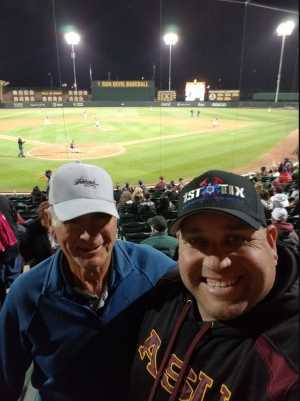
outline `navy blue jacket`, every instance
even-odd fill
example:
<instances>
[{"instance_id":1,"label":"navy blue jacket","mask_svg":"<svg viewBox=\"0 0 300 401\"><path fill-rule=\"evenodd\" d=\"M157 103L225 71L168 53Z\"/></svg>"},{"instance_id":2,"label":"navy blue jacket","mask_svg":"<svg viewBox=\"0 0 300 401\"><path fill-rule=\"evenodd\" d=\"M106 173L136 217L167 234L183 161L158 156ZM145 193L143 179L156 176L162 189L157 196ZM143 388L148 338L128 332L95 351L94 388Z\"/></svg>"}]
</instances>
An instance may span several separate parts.
<instances>
[{"instance_id":1,"label":"navy blue jacket","mask_svg":"<svg viewBox=\"0 0 300 401\"><path fill-rule=\"evenodd\" d=\"M134 343L134 327L138 320L132 313L127 317L126 308L155 285L159 278L175 266L175 262L151 247L118 240L114 246L113 257L113 269L110 274L108 291L109 296L100 312L95 312L88 306L80 302L72 292L63 276L61 267L63 255L60 250L28 272L21 275L12 286L0 314L0 388L1 400L14 401L19 397L23 385L25 373L33 360L34 367L31 384L39 390L42 401L106 401L124 399L124 391L128 383L127 376L131 352L129 342Z\"/></svg>"}]
</instances>

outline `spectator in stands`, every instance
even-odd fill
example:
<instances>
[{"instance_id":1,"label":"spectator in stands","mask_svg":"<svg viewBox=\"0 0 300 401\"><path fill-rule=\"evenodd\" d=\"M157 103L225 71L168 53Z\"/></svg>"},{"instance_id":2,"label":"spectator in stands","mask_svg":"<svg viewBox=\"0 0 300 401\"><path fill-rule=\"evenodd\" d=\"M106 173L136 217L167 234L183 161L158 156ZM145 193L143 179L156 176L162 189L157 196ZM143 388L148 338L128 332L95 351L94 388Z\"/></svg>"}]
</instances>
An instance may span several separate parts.
<instances>
[{"instance_id":1,"label":"spectator in stands","mask_svg":"<svg viewBox=\"0 0 300 401\"><path fill-rule=\"evenodd\" d=\"M264 190L262 190L260 194L261 200L261 201L263 205L266 210L271 211L272 209L272 203L270 199L270 195L268 191Z\"/></svg>"},{"instance_id":2,"label":"spectator in stands","mask_svg":"<svg viewBox=\"0 0 300 401\"><path fill-rule=\"evenodd\" d=\"M143 189L139 186L138 186L133 190L132 195L132 201L135 201L138 197L138 199L140 202L144 200L144 193Z\"/></svg>"},{"instance_id":3,"label":"spectator in stands","mask_svg":"<svg viewBox=\"0 0 300 401\"><path fill-rule=\"evenodd\" d=\"M123 213L127 212L131 210L131 206L133 202L132 199L132 193L128 190L123 190L122 195L121 193L120 199L118 205L118 211L120 214Z\"/></svg>"},{"instance_id":4,"label":"spectator in stands","mask_svg":"<svg viewBox=\"0 0 300 401\"><path fill-rule=\"evenodd\" d=\"M298 216L298 221L299 221L300 209L300 205L299 198L291 202L289 210L289 215L292 216ZM298 224L298 226L300 226L300 221Z\"/></svg>"},{"instance_id":5,"label":"spectator in stands","mask_svg":"<svg viewBox=\"0 0 300 401\"><path fill-rule=\"evenodd\" d=\"M167 183L165 181L163 176L160 176L159 178L159 182L155 185L155 189L158 190L162 191L166 189L167 185Z\"/></svg>"},{"instance_id":6,"label":"spectator in stands","mask_svg":"<svg viewBox=\"0 0 300 401\"><path fill-rule=\"evenodd\" d=\"M184 187L183 178L180 177L178 181L177 187L177 191L180 192L181 192L181 191L183 188Z\"/></svg>"},{"instance_id":7,"label":"spectator in stands","mask_svg":"<svg viewBox=\"0 0 300 401\"><path fill-rule=\"evenodd\" d=\"M262 166L260 169L260 173L261 177L263 177L268 176L268 172L266 166Z\"/></svg>"},{"instance_id":8,"label":"spectator in stands","mask_svg":"<svg viewBox=\"0 0 300 401\"><path fill-rule=\"evenodd\" d=\"M60 248L56 253L17 279L9 291L0 314L0 393L3 400L16 401L21 394L25 373L33 361L32 385L39 390L40 399L50 401L99 401L99 397L106 401L123 400L128 382L128 351L126 344L131 338L131 323L126 322L126 308L155 284L163 274L174 268L175 262L155 249L123 241L116 240L118 215L113 197L113 189L111 178L106 171L96 166L79 163L69 163L60 167L51 177L49 196L49 222ZM95 350L95 340L99 346Z\"/></svg>"},{"instance_id":9,"label":"spectator in stands","mask_svg":"<svg viewBox=\"0 0 300 401\"><path fill-rule=\"evenodd\" d=\"M278 207L280 208L275 208L272 212L272 224L277 228L278 234L278 240L283 242L284 244L294 246L297 252L299 245L299 239L297 234L294 229L294 227L292 223L287 222L288 218L288 213L286 209L282 208Z\"/></svg>"},{"instance_id":10,"label":"spectator in stands","mask_svg":"<svg viewBox=\"0 0 300 401\"><path fill-rule=\"evenodd\" d=\"M144 199L143 193L138 193L133 196L132 194L132 197L131 212L137 215L138 214L138 210L140 207L141 203Z\"/></svg>"},{"instance_id":11,"label":"spectator in stands","mask_svg":"<svg viewBox=\"0 0 300 401\"><path fill-rule=\"evenodd\" d=\"M288 208L287 208L290 215L295 215L299 214L299 181L297 180L295 180L295 184L294 185L291 189L291 191L289 195L289 204Z\"/></svg>"},{"instance_id":12,"label":"spectator in stands","mask_svg":"<svg viewBox=\"0 0 300 401\"><path fill-rule=\"evenodd\" d=\"M15 234L17 234L17 212L13 204L10 200L6 195L1 195L0 193L0 212L2 212L5 216L9 224L12 228Z\"/></svg>"},{"instance_id":13,"label":"spectator in stands","mask_svg":"<svg viewBox=\"0 0 300 401\"><path fill-rule=\"evenodd\" d=\"M300 183L296 182L296 186L293 188L292 189L292 190L289 196L289 202L292 198L294 200L292 201L297 201L299 198L299 190L298 186L299 184Z\"/></svg>"},{"instance_id":14,"label":"spectator in stands","mask_svg":"<svg viewBox=\"0 0 300 401\"><path fill-rule=\"evenodd\" d=\"M260 200L252 184L248 178L221 171L209 171L191 181L181 193L178 218L173 228L179 242L179 270L165 276L156 287L147 294L144 300L146 310L138 339L131 375L131 400L145 401L180 400L233 400L237 401L298 400L299 390L299 364L297 351L299 340L299 280L296 253L290 247L276 247L276 230L273 225L267 226Z\"/></svg>"},{"instance_id":15,"label":"spectator in stands","mask_svg":"<svg viewBox=\"0 0 300 401\"><path fill-rule=\"evenodd\" d=\"M27 225L27 229L25 235L20 239L19 249L20 253L23 258L25 264L31 267L36 265L46 259L54 253L57 247L54 237L49 225L49 217L46 209L48 209L49 205L48 201L43 201L40 205L37 212L39 217L31 221Z\"/></svg>"},{"instance_id":16,"label":"spectator in stands","mask_svg":"<svg viewBox=\"0 0 300 401\"><path fill-rule=\"evenodd\" d=\"M52 174L52 170L48 169L47 169L44 174L47 180L46 192L48 195L49 189L49 182Z\"/></svg>"},{"instance_id":17,"label":"spectator in stands","mask_svg":"<svg viewBox=\"0 0 300 401\"><path fill-rule=\"evenodd\" d=\"M2 304L5 297L6 292L18 274L18 270L16 273L15 265L15 261L18 254L18 248L17 239L13 230L9 223L4 214L0 210L0 309Z\"/></svg>"},{"instance_id":18,"label":"spectator in stands","mask_svg":"<svg viewBox=\"0 0 300 401\"><path fill-rule=\"evenodd\" d=\"M122 192L120 185L117 184L114 190L114 199L117 204L119 204L117 203L121 200L120 199Z\"/></svg>"},{"instance_id":19,"label":"spectator in stands","mask_svg":"<svg viewBox=\"0 0 300 401\"><path fill-rule=\"evenodd\" d=\"M31 193L32 204L35 205L39 205L44 199L43 193L42 192L38 186L34 186L34 187Z\"/></svg>"},{"instance_id":20,"label":"spectator in stands","mask_svg":"<svg viewBox=\"0 0 300 401\"><path fill-rule=\"evenodd\" d=\"M156 213L155 203L151 200L151 197L149 192L146 192L144 195L144 199L140 204L138 208L138 214L141 216L147 216L146 219L154 216Z\"/></svg>"},{"instance_id":21,"label":"spectator in stands","mask_svg":"<svg viewBox=\"0 0 300 401\"><path fill-rule=\"evenodd\" d=\"M290 183L292 181L292 177L290 173L286 167L283 167L282 171L281 171L279 176L278 178L278 182L282 185L284 185Z\"/></svg>"},{"instance_id":22,"label":"spectator in stands","mask_svg":"<svg viewBox=\"0 0 300 401\"><path fill-rule=\"evenodd\" d=\"M25 221L20 214L16 209L14 205L7 196L3 195L0 195L0 212L2 212L5 216L9 224L13 230L18 240L21 238L24 233L26 229L24 226Z\"/></svg>"},{"instance_id":23,"label":"spectator in stands","mask_svg":"<svg viewBox=\"0 0 300 401\"><path fill-rule=\"evenodd\" d=\"M274 179L278 178L280 174L278 165L274 163L272 166L271 172L272 176Z\"/></svg>"},{"instance_id":24,"label":"spectator in stands","mask_svg":"<svg viewBox=\"0 0 300 401\"><path fill-rule=\"evenodd\" d=\"M138 186L142 189L144 193L147 192L147 189L145 185L142 180L139 180L138 182Z\"/></svg>"},{"instance_id":25,"label":"spectator in stands","mask_svg":"<svg viewBox=\"0 0 300 401\"><path fill-rule=\"evenodd\" d=\"M167 189L171 191L176 191L177 189L177 187L174 180L171 180L169 184L167 185Z\"/></svg>"},{"instance_id":26,"label":"spectator in stands","mask_svg":"<svg viewBox=\"0 0 300 401\"><path fill-rule=\"evenodd\" d=\"M288 157L284 158L283 167L286 168L289 173L292 173L293 171L293 165L292 161L288 158L286 158Z\"/></svg>"},{"instance_id":27,"label":"spectator in stands","mask_svg":"<svg viewBox=\"0 0 300 401\"><path fill-rule=\"evenodd\" d=\"M122 191L120 198L119 203L122 204L129 202L131 203L132 201L132 194L128 189L127 191L126 189Z\"/></svg>"},{"instance_id":28,"label":"spectator in stands","mask_svg":"<svg viewBox=\"0 0 300 401\"><path fill-rule=\"evenodd\" d=\"M263 189L263 185L261 181L257 181L255 184L255 188L257 193L260 195Z\"/></svg>"},{"instance_id":29,"label":"spectator in stands","mask_svg":"<svg viewBox=\"0 0 300 401\"><path fill-rule=\"evenodd\" d=\"M288 195L283 192L283 188L280 186L279 186L275 188L275 194L272 196L271 197L272 208L274 209L279 207L281 208L285 208L289 206Z\"/></svg>"},{"instance_id":30,"label":"spectator in stands","mask_svg":"<svg viewBox=\"0 0 300 401\"><path fill-rule=\"evenodd\" d=\"M167 194L163 194L161 197L157 206L157 214L164 216L166 218L168 218L169 212L176 211L176 207L170 200Z\"/></svg>"},{"instance_id":31,"label":"spectator in stands","mask_svg":"<svg viewBox=\"0 0 300 401\"><path fill-rule=\"evenodd\" d=\"M131 194L133 191L133 187L127 182L126 181L125 185L122 190L125 191L129 191Z\"/></svg>"},{"instance_id":32,"label":"spectator in stands","mask_svg":"<svg viewBox=\"0 0 300 401\"><path fill-rule=\"evenodd\" d=\"M299 182L299 166L298 163L296 167L295 165L295 167L292 174L292 179L297 182Z\"/></svg>"},{"instance_id":33,"label":"spectator in stands","mask_svg":"<svg viewBox=\"0 0 300 401\"><path fill-rule=\"evenodd\" d=\"M142 243L153 247L162 252L168 256L174 259L175 254L177 249L178 243L177 239L172 236L168 235L168 227L167 222L163 216L158 215L149 219L148 222L151 228L152 234L149 238L145 239Z\"/></svg>"}]
</instances>

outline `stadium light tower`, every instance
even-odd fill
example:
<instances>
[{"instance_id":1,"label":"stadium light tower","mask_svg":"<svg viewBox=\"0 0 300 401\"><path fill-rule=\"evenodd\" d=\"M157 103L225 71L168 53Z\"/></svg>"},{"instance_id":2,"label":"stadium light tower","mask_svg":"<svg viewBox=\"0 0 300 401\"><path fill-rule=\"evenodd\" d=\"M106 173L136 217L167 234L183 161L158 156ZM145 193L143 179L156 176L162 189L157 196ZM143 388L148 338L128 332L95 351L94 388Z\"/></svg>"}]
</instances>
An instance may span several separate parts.
<instances>
[{"instance_id":1,"label":"stadium light tower","mask_svg":"<svg viewBox=\"0 0 300 401\"><path fill-rule=\"evenodd\" d=\"M164 40L165 44L169 46L169 91L171 91L171 80L172 62L172 46L176 45L176 44L178 41L178 36L177 34L173 32L169 32L164 35Z\"/></svg>"},{"instance_id":2,"label":"stadium light tower","mask_svg":"<svg viewBox=\"0 0 300 401\"><path fill-rule=\"evenodd\" d=\"M275 98L275 103L277 103L279 94L281 77L282 64L284 52L285 42L287 36L291 35L295 27L295 23L290 20L280 23L276 29L277 35L282 37L281 49L279 67L277 78L277 84Z\"/></svg>"},{"instance_id":3,"label":"stadium light tower","mask_svg":"<svg viewBox=\"0 0 300 401\"><path fill-rule=\"evenodd\" d=\"M76 68L75 57L76 59L75 48L74 46L78 45L80 41L80 36L77 32L73 31L71 31L66 33L65 34L64 36L66 41L70 46L71 44L72 53L71 51L71 56L73 63L74 84L73 86L77 91L77 85Z\"/></svg>"}]
</instances>

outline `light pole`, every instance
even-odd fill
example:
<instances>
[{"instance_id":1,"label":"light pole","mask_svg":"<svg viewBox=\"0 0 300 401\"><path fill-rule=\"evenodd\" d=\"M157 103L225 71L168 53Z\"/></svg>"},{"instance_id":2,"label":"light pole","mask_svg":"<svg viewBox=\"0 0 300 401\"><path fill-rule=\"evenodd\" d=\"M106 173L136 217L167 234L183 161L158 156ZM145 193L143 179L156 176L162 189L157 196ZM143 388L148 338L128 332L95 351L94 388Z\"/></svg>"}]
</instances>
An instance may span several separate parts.
<instances>
[{"instance_id":1,"label":"light pole","mask_svg":"<svg viewBox=\"0 0 300 401\"><path fill-rule=\"evenodd\" d=\"M75 60L76 56L75 52L75 48L74 46L78 45L80 41L80 36L77 32L71 31L72 32L68 32L64 35L65 37L66 42L70 45L71 45L72 52L71 50L71 56L73 63L74 84L73 86L76 91L77 89L77 84L76 69L76 65Z\"/></svg>"},{"instance_id":2,"label":"light pole","mask_svg":"<svg viewBox=\"0 0 300 401\"><path fill-rule=\"evenodd\" d=\"M172 62L172 46L176 44L178 41L178 36L177 34L173 32L169 32L164 35L164 38L165 44L169 46L169 91L171 91L171 80Z\"/></svg>"},{"instance_id":3,"label":"light pole","mask_svg":"<svg viewBox=\"0 0 300 401\"><path fill-rule=\"evenodd\" d=\"M277 30L276 28L277 35L282 37L281 49L279 67L277 78L277 84L275 98L275 103L277 103L279 94L281 77L282 64L284 51L286 37L292 34L293 31L295 27L295 23L293 21L289 20L278 25Z\"/></svg>"},{"instance_id":4,"label":"light pole","mask_svg":"<svg viewBox=\"0 0 300 401\"><path fill-rule=\"evenodd\" d=\"M51 72L48 72L48 74L50 81L50 88L52 92L53 89L53 76Z\"/></svg>"}]
</instances>

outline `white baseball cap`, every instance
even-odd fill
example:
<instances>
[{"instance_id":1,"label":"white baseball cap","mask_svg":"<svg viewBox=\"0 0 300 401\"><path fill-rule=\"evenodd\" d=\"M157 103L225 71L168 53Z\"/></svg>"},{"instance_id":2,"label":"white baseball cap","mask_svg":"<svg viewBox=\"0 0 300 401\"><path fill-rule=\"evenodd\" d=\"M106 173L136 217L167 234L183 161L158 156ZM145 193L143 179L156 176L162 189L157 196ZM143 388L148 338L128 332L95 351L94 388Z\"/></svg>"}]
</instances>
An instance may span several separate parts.
<instances>
[{"instance_id":1,"label":"white baseball cap","mask_svg":"<svg viewBox=\"0 0 300 401\"><path fill-rule=\"evenodd\" d=\"M288 217L288 213L286 209L282 208L275 208L272 212L271 216L273 220L280 221L285 221Z\"/></svg>"},{"instance_id":2,"label":"white baseball cap","mask_svg":"<svg viewBox=\"0 0 300 401\"><path fill-rule=\"evenodd\" d=\"M86 214L98 212L108 214L117 218L119 217L116 207L113 195L113 186L111 177L105 170L97 166L77 162L73 162L62 165L52 175L50 180L49 197L49 203L53 208L58 219L63 222Z\"/></svg>"}]
</instances>

